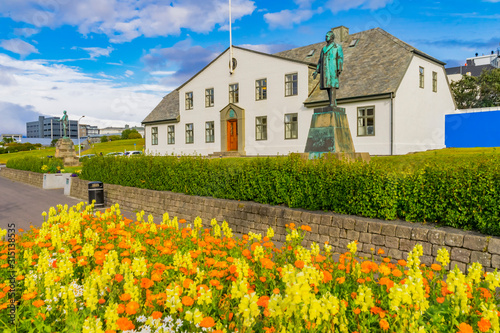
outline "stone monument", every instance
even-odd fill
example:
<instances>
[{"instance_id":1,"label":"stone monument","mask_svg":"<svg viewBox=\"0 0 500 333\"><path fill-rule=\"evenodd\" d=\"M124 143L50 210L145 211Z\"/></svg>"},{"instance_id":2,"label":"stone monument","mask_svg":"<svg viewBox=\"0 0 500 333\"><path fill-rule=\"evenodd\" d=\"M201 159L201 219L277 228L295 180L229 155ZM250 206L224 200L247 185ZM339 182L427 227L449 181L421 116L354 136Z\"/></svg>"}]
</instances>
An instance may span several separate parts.
<instances>
[{"instance_id":1,"label":"stone monument","mask_svg":"<svg viewBox=\"0 0 500 333\"><path fill-rule=\"evenodd\" d=\"M78 166L80 165L78 157L77 157L73 142L68 136L69 126L69 122L67 114L67 110L63 112L63 117L59 120L62 124L63 128L63 137L58 140L56 144L56 150L55 157L63 159L64 166Z\"/></svg>"},{"instance_id":2,"label":"stone monument","mask_svg":"<svg viewBox=\"0 0 500 333\"><path fill-rule=\"evenodd\" d=\"M313 75L314 80L320 74L319 85L321 90L328 90L329 106L320 108L315 108L312 118L305 149L305 153L309 153L309 159L318 158L328 153L335 153L338 158L343 158L354 159L361 157L366 160L365 154L356 154L351 135L345 108L337 107L336 92L339 87L339 78L343 68L344 59L342 46L334 41L335 36L333 31L328 31L325 38L327 43L322 49L316 70Z\"/></svg>"}]
</instances>

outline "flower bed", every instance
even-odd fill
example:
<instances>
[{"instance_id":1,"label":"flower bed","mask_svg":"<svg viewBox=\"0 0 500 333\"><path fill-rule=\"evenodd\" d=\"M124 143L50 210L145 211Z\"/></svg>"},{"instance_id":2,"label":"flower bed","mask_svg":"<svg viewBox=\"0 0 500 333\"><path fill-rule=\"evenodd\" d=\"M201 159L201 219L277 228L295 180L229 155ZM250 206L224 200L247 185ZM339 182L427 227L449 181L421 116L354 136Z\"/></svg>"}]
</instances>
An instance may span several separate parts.
<instances>
[{"instance_id":1,"label":"flower bed","mask_svg":"<svg viewBox=\"0 0 500 333\"><path fill-rule=\"evenodd\" d=\"M17 249L16 298L18 302L16 323L18 332L279 332L496 332L500 331L497 307L500 302L495 289L500 286L500 273L484 273L480 264L473 264L466 276L457 269L448 272L441 268L450 262L446 249L440 250L437 263L428 268L420 264L421 246L417 245L404 261L393 262L374 248L372 258L364 259L356 256L356 242L349 244L349 250L334 261L329 246L313 244L309 250L300 245L309 226L288 226L287 240L280 249L273 244L273 230L269 229L265 237L251 233L239 239L234 237L227 223L211 220L209 228L204 228L200 219L185 227L186 220L170 219L167 213L160 224L155 224L152 217L144 218L144 213L138 213L136 221L121 217L118 205L113 206L104 213L94 212L93 207L80 204L71 208L59 206L44 214L45 221L40 229L34 228L15 237ZM0 243L0 324L4 332L15 331L9 324L10 286L8 241Z\"/></svg>"}]
</instances>

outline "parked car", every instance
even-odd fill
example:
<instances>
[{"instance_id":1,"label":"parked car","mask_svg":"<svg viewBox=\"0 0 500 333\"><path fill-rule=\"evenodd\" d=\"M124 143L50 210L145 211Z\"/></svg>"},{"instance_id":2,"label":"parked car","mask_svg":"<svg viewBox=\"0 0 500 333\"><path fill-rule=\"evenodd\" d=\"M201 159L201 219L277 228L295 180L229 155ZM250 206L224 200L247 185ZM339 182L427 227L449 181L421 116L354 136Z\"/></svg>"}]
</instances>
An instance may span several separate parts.
<instances>
[{"instance_id":1,"label":"parked car","mask_svg":"<svg viewBox=\"0 0 500 333\"><path fill-rule=\"evenodd\" d=\"M129 157L132 156L137 155L141 155L144 153L141 151L127 151L124 155Z\"/></svg>"},{"instance_id":2,"label":"parked car","mask_svg":"<svg viewBox=\"0 0 500 333\"><path fill-rule=\"evenodd\" d=\"M107 154L105 155L107 156L122 156L125 154L122 152L111 152Z\"/></svg>"},{"instance_id":3,"label":"parked car","mask_svg":"<svg viewBox=\"0 0 500 333\"><path fill-rule=\"evenodd\" d=\"M97 156L94 154L87 154L85 155L81 155L80 160L82 159L91 158Z\"/></svg>"}]
</instances>

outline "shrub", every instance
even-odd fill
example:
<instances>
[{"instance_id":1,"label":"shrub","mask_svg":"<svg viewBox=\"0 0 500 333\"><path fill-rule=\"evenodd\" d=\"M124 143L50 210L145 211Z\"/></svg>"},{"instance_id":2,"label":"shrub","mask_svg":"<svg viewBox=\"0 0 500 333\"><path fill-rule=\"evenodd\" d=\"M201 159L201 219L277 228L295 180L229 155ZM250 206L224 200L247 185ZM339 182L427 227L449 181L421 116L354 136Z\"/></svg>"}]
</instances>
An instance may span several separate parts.
<instances>
[{"instance_id":1,"label":"shrub","mask_svg":"<svg viewBox=\"0 0 500 333\"><path fill-rule=\"evenodd\" d=\"M119 135L112 135L107 138L111 141L114 141L121 140L121 136Z\"/></svg>"},{"instance_id":2,"label":"shrub","mask_svg":"<svg viewBox=\"0 0 500 333\"><path fill-rule=\"evenodd\" d=\"M15 158L8 160L6 166L9 168L15 169L35 172L42 173L55 173L60 170L64 168L63 160L58 158L48 158L46 157L42 158L36 157L32 157L28 156L28 157L19 158Z\"/></svg>"},{"instance_id":3,"label":"shrub","mask_svg":"<svg viewBox=\"0 0 500 333\"><path fill-rule=\"evenodd\" d=\"M275 158L232 159L207 159L192 157L161 157L146 156L133 159L95 159L87 162L82 171L82 178L126 186L228 199L253 201L266 204L277 205L283 204L293 208L331 211L339 213L389 220L400 218L410 221L436 222L458 228L479 230L488 234L500 235L500 204L500 157L495 157L477 162L471 161L449 164L435 162L407 172L394 172L379 164L349 163L338 161L319 160L305 161L295 156Z\"/></svg>"},{"instance_id":4,"label":"shrub","mask_svg":"<svg viewBox=\"0 0 500 333\"><path fill-rule=\"evenodd\" d=\"M108 137L106 136L101 136L100 141L102 143L108 142Z\"/></svg>"},{"instance_id":5,"label":"shrub","mask_svg":"<svg viewBox=\"0 0 500 333\"><path fill-rule=\"evenodd\" d=\"M137 132L133 132L128 135L128 139L141 139L142 137L143 136L139 133Z\"/></svg>"}]
</instances>

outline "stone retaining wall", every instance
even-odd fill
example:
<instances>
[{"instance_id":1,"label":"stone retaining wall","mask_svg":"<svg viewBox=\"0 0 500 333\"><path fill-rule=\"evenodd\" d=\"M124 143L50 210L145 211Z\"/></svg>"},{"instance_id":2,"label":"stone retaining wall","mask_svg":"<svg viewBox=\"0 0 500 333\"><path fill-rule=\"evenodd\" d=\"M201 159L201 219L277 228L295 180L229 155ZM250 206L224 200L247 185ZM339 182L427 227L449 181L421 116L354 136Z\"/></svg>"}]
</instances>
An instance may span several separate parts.
<instances>
[{"instance_id":1,"label":"stone retaining wall","mask_svg":"<svg viewBox=\"0 0 500 333\"><path fill-rule=\"evenodd\" d=\"M18 170L2 167L0 170L0 176L16 181L35 186L43 189L43 173L37 173L28 171Z\"/></svg>"},{"instance_id":2,"label":"stone retaining wall","mask_svg":"<svg viewBox=\"0 0 500 333\"><path fill-rule=\"evenodd\" d=\"M273 226L276 240L283 242L286 236L285 225L293 222L297 225L308 224L312 229L306 237L307 246L313 241L321 244L327 241L338 252L345 252L347 244L356 239L360 255L371 256L371 249L383 249L385 253L394 259L406 259L408 252L418 243L422 244L424 253L421 258L422 262L429 265L433 262L439 248L446 247L450 253L451 267L457 265L464 272L472 262L480 262L488 272L500 267L500 238L488 236L473 232L459 230L448 227L438 227L432 224L424 224L401 221L384 221L352 216L290 208L282 206L273 206L262 204L204 197L190 196L182 194L141 189L108 184L104 184L104 197L107 205L118 203L129 211L140 210L157 215L168 212L171 217L176 216L191 221L199 215L207 226L212 217L220 221L226 220L234 231L238 233L256 232L264 234L269 226ZM70 195L88 201L87 181L73 177Z\"/></svg>"}]
</instances>

